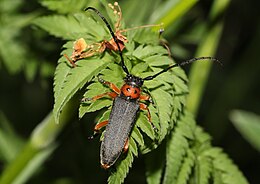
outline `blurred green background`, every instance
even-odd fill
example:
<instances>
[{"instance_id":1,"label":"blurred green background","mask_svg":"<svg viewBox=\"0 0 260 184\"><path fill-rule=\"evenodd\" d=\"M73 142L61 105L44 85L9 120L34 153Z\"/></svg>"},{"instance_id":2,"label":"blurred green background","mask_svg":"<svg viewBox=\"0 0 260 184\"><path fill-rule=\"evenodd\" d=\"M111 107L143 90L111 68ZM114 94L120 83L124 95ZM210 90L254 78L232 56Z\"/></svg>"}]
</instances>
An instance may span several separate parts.
<instances>
[{"instance_id":1,"label":"blurred green background","mask_svg":"<svg viewBox=\"0 0 260 184\"><path fill-rule=\"evenodd\" d=\"M31 23L33 19L41 15L46 15L52 12L41 6L40 1L6 0L0 0L0 146L0 171L4 170L5 166L13 159L38 123L42 121L53 108L53 75L62 46L66 41L51 36ZM238 0L232 0L224 15L224 26L217 52L216 57L223 62L224 68L214 66L210 74L197 115L197 121L213 138L213 145L222 147L234 161L252 184L260 184L260 157L256 144L246 140L238 130L243 131L235 126L232 122L237 122L237 114L232 113L234 109L240 109L260 115L260 63L258 57L260 49L260 24L259 1L255 0L248 1ZM102 183L106 181L107 173L100 168L99 161L99 140L90 141L86 139L92 132L95 114L88 117L93 119L83 119L79 121L75 114L74 121L69 123L62 132L53 148L57 147L52 154L46 153L47 159L37 172L26 183L75 183L82 183L87 180L91 183ZM193 57L197 46L203 38L202 30L207 23L212 0L201 0L194 5L185 15L177 19L175 23L168 26L163 35L170 44L173 56L178 62ZM122 8L125 21L128 26L146 24L152 22L160 11L166 11L167 4L174 3L174 0L157 0L152 3L148 0L144 0L141 5L139 0L119 1ZM134 161L134 167L127 178L125 183L137 183L145 183L142 156ZM189 67L185 67L187 74L189 73ZM254 121L259 123L259 118Z\"/></svg>"}]
</instances>

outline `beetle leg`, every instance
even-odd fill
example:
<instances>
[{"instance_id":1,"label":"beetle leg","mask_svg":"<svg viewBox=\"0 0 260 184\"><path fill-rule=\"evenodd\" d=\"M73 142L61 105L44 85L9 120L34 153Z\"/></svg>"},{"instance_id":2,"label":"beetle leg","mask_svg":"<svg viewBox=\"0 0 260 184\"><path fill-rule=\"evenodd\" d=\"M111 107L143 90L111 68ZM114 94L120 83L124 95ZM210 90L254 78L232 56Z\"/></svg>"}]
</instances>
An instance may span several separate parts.
<instances>
[{"instance_id":1,"label":"beetle leg","mask_svg":"<svg viewBox=\"0 0 260 184\"><path fill-rule=\"evenodd\" d=\"M138 99L146 101L150 99L150 96L148 95L140 95L140 98Z\"/></svg>"},{"instance_id":2,"label":"beetle leg","mask_svg":"<svg viewBox=\"0 0 260 184\"><path fill-rule=\"evenodd\" d=\"M146 94L142 95L141 94L139 99L144 101L148 101L153 104L154 104L154 103L150 95Z\"/></svg>"},{"instance_id":3,"label":"beetle leg","mask_svg":"<svg viewBox=\"0 0 260 184\"><path fill-rule=\"evenodd\" d=\"M120 94L121 91L120 90L116 85L110 82L106 81L99 77L98 78L99 82L101 82L101 83L106 85L115 92L115 93Z\"/></svg>"},{"instance_id":4,"label":"beetle leg","mask_svg":"<svg viewBox=\"0 0 260 184\"><path fill-rule=\"evenodd\" d=\"M127 139L124 146L123 151L124 153L128 153L127 152L129 148L129 138L127 138Z\"/></svg>"},{"instance_id":5,"label":"beetle leg","mask_svg":"<svg viewBox=\"0 0 260 184\"><path fill-rule=\"evenodd\" d=\"M91 101L93 100L94 101L101 98L105 96L109 96L114 99L114 98L118 96L119 95L115 92L107 92L93 97L91 98L84 98L81 100L82 102Z\"/></svg>"},{"instance_id":6,"label":"beetle leg","mask_svg":"<svg viewBox=\"0 0 260 184\"><path fill-rule=\"evenodd\" d=\"M94 130L94 134L91 136L87 138L91 140L93 139L99 134L102 132L99 130L108 124L108 120L106 120L101 122L100 122L95 125Z\"/></svg>"},{"instance_id":7,"label":"beetle leg","mask_svg":"<svg viewBox=\"0 0 260 184\"><path fill-rule=\"evenodd\" d=\"M140 98L138 99L145 101L150 101L148 102L153 103L152 98L148 95L140 95Z\"/></svg>"},{"instance_id":8,"label":"beetle leg","mask_svg":"<svg viewBox=\"0 0 260 184\"><path fill-rule=\"evenodd\" d=\"M151 120L151 114L149 109L146 104L142 103L140 103L140 109L148 111L147 112L147 116L148 120L150 123L153 129L157 131L157 129L154 125Z\"/></svg>"},{"instance_id":9,"label":"beetle leg","mask_svg":"<svg viewBox=\"0 0 260 184\"><path fill-rule=\"evenodd\" d=\"M98 78L99 82L101 82L101 83L106 85L115 92L108 92L95 96L91 98L84 98L80 101L84 102L88 101L95 100L99 99L105 96L109 96L114 99L114 98L118 96L119 93L120 95L120 89L114 84L110 82L106 81L99 77Z\"/></svg>"}]
</instances>

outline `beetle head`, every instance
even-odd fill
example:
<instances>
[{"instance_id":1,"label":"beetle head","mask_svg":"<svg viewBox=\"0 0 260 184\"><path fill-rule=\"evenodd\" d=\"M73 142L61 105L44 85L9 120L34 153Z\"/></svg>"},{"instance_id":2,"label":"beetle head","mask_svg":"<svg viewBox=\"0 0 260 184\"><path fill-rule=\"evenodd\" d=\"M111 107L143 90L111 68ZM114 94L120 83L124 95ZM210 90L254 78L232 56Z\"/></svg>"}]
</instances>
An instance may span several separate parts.
<instances>
[{"instance_id":1,"label":"beetle head","mask_svg":"<svg viewBox=\"0 0 260 184\"><path fill-rule=\"evenodd\" d=\"M137 77L131 74L128 74L124 79L125 83L133 87L137 87L140 88L143 84L143 79L139 77Z\"/></svg>"}]
</instances>

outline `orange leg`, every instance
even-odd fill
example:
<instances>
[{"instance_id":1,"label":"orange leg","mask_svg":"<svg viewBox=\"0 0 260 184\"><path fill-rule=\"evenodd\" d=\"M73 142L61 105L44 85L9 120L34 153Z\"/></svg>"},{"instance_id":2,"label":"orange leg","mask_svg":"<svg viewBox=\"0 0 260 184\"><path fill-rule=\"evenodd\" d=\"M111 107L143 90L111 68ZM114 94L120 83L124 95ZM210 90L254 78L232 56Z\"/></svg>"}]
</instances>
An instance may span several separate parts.
<instances>
[{"instance_id":1,"label":"orange leg","mask_svg":"<svg viewBox=\"0 0 260 184\"><path fill-rule=\"evenodd\" d=\"M95 125L94 130L94 134L91 136L87 138L89 139L94 139L99 133L100 135L100 129L107 125L108 124L108 120L106 120L101 122L100 122Z\"/></svg>"},{"instance_id":2,"label":"orange leg","mask_svg":"<svg viewBox=\"0 0 260 184\"><path fill-rule=\"evenodd\" d=\"M126 153L127 153L127 152L129 148L129 137L126 141L125 146L124 144L123 152Z\"/></svg>"},{"instance_id":3,"label":"orange leg","mask_svg":"<svg viewBox=\"0 0 260 184\"><path fill-rule=\"evenodd\" d=\"M140 95L140 98L138 99L143 100L145 101L150 100L150 96L148 95Z\"/></svg>"},{"instance_id":4,"label":"orange leg","mask_svg":"<svg viewBox=\"0 0 260 184\"><path fill-rule=\"evenodd\" d=\"M139 99L144 101L148 101L152 103L153 103L152 98L148 95L140 95L140 98Z\"/></svg>"},{"instance_id":5,"label":"orange leg","mask_svg":"<svg viewBox=\"0 0 260 184\"><path fill-rule=\"evenodd\" d=\"M100 122L95 125L94 130L96 132L97 132L102 128L108 124L108 120L106 120L101 122Z\"/></svg>"},{"instance_id":6,"label":"orange leg","mask_svg":"<svg viewBox=\"0 0 260 184\"><path fill-rule=\"evenodd\" d=\"M114 99L114 98L118 96L118 94L114 92L107 92L93 97L91 98L84 98L81 100L82 102L91 101L93 100L94 101L101 98L105 96L109 96Z\"/></svg>"},{"instance_id":7,"label":"orange leg","mask_svg":"<svg viewBox=\"0 0 260 184\"><path fill-rule=\"evenodd\" d=\"M115 92L115 93L120 94L121 91L120 90L116 85L110 82L106 81L101 78L98 78L99 82L101 82L101 83L106 85Z\"/></svg>"},{"instance_id":8,"label":"orange leg","mask_svg":"<svg viewBox=\"0 0 260 184\"><path fill-rule=\"evenodd\" d=\"M66 55L68 54L63 54L66 59L71 63L73 67L74 67L78 66Z\"/></svg>"},{"instance_id":9,"label":"orange leg","mask_svg":"<svg viewBox=\"0 0 260 184\"><path fill-rule=\"evenodd\" d=\"M146 94L142 95L141 94L139 99L143 101L148 101L153 104L154 103L150 95Z\"/></svg>"},{"instance_id":10,"label":"orange leg","mask_svg":"<svg viewBox=\"0 0 260 184\"><path fill-rule=\"evenodd\" d=\"M153 129L157 131L157 129L154 125L151 120L151 114L149 109L146 104L140 103L140 109L142 110L146 110L147 112L147 116L148 120L150 123Z\"/></svg>"},{"instance_id":11,"label":"orange leg","mask_svg":"<svg viewBox=\"0 0 260 184\"><path fill-rule=\"evenodd\" d=\"M108 92L95 96L91 98L84 98L80 101L84 102L88 101L95 100L99 99L105 96L109 96L114 99L114 98L118 96L119 93L120 95L120 89L114 84L110 82L104 80L100 78L98 78L99 82L100 82L106 85L115 92Z\"/></svg>"}]
</instances>

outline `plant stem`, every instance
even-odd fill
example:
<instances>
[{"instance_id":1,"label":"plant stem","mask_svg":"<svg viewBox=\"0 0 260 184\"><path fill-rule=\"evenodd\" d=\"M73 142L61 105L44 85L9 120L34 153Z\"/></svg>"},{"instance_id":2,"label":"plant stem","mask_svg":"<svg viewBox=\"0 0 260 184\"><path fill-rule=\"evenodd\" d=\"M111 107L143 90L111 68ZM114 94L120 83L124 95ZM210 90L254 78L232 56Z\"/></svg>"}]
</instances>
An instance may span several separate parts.
<instances>
[{"instance_id":1,"label":"plant stem","mask_svg":"<svg viewBox=\"0 0 260 184\"><path fill-rule=\"evenodd\" d=\"M165 15L160 18L157 22L159 23L163 22L165 24L163 25L165 28L167 27L188 11L197 1L198 0L183 0L181 1L180 1L176 4L166 12L165 11Z\"/></svg>"},{"instance_id":2,"label":"plant stem","mask_svg":"<svg viewBox=\"0 0 260 184\"><path fill-rule=\"evenodd\" d=\"M192 8L198 0L183 0L179 1L168 1L163 4L165 5L161 5L157 10L155 10L150 18L150 21L153 23L159 24L163 23L163 28L166 28L170 26L179 18ZM153 31L158 31L158 28L153 28Z\"/></svg>"},{"instance_id":3,"label":"plant stem","mask_svg":"<svg viewBox=\"0 0 260 184\"><path fill-rule=\"evenodd\" d=\"M31 160L36 157L38 153L45 151L48 148L52 146L56 138L63 128L72 118L75 114L76 106L75 100L72 99L64 108L61 114L60 119L60 124L55 124L54 118L52 112L36 127L32 133L30 138L22 150L17 156L7 167L2 174L0 178L0 184L10 184L14 182L28 165Z\"/></svg>"},{"instance_id":4,"label":"plant stem","mask_svg":"<svg viewBox=\"0 0 260 184\"><path fill-rule=\"evenodd\" d=\"M190 93L187 98L187 106L188 110L194 114L195 117L197 114L201 99L207 82L211 67L212 67L212 62L197 62L192 65L192 66L189 77L190 80L189 85ZM213 56L215 55L220 38L223 27L223 21L219 19L212 27L207 30L206 31L205 38L199 46L199 47L196 54L197 57L202 56ZM210 13L210 22L212 22L216 20L224 11L227 7L229 3L229 0L218 1L216 0L213 5L212 9Z\"/></svg>"},{"instance_id":5,"label":"plant stem","mask_svg":"<svg viewBox=\"0 0 260 184\"><path fill-rule=\"evenodd\" d=\"M190 92L187 98L187 106L188 110L194 114L194 116L196 116L204 90L205 86L207 82L211 67L212 67L212 62L197 62L192 65L192 66L189 77L190 81L189 82L189 86ZM215 24L214 26L209 32L205 39L200 45L197 52L196 56L214 56L217 48L219 39L222 29L223 25L222 22Z\"/></svg>"}]
</instances>

